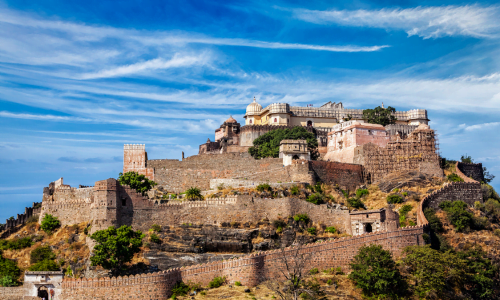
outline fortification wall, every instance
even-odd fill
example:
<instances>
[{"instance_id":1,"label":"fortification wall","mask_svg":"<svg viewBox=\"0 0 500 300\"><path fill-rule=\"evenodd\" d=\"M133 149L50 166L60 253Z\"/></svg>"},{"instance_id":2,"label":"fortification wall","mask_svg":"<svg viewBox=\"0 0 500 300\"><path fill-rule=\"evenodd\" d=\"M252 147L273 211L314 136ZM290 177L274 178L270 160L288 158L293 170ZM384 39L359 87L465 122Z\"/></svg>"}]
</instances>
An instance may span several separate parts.
<instances>
[{"instance_id":1,"label":"fortification wall","mask_svg":"<svg viewBox=\"0 0 500 300\"><path fill-rule=\"evenodd\" d=\"M16 218L12 220L7 219L5 226L4 224L0 224L0 231L7 230L11 229L19 225L24 225L30 217L40 214L41 208L41 203L39 202L33 202L32 206L30 207L25 207L25 212L22 214L17 214Z\"/></svg>"},{"instance_id":2,"label":"fortification wall","mask_svg":"<svg viewBox=\"0 0 500 300\"><path fill-rule=\"evenodd\" d=\"M482 163L476 163L478 164L471 163L467 163L457 162L456 165L456 169L460 171L462 179L467 180L465 179L470 180L471 178L476 181L480 183L484 181L484 177Z\"/></svg>"},{"instance_id":3,"label":"fortification wall","mask_svg":"<svg viewBox=\"0 0 500 300\"><path fill-rule=\"evenodd\" d=\"M91 215L91 203L88 203L84 200L69 200L65 202L42 202L42 209L39 218L39 223L46 214L50 214L56 217L60 220L63 225L70 225L77 224L85 222L92 220Z\"/></svg>"},{"instance_id":4,"label":"fortification wall","mask_svg":"<svg viewBox=\"0 0 500 300\"><path fill-rule=\"evenodd\" d=\"M171 296L170 288L178 281L190 281L207 285L215 276L225 276L231 284L238 280L244 285L253 286L268 278L281 278L281 271L284 267L282 259L283 255L280 250L276 250L253 254L238 259L191 266L186 268L176 269L146 275L88 280L84 279L65 279L62 284L62 297L69 300L87 298L123 299L124 295L134 298L139 297L143 299L161 299ZM372 233L350 238L345 238L307 245L300 250L301 253L307 253L310 257L305 266L306 270L313 268L324 269L335 267L341 267L347 272L348 264L357 253L360 247L367 244L378 244L391 251L395 257L399 257L404 247L411 245L423 245L423 226L415 226L388 232ZM289 259L294 255L295 248L287 248L284 255Z\"/></svg>"},{"instance_id":5,"label":"fortification wall","mask_svg":"<svg viewBox=\"0 0 500 300\"><path fill-rule=\"evenodd\" d=\"M364 183L363 166L354 164L350 164L334 162L320 161L309 161L310 167L315 172L316 180L325 183L333 184L337 184L344 189L355 190L359 186Z\"/></svg>"},{"instance_id":6,"label":"fortification wall","mask_svg":"<svg viewBox=\"0 0 500 300\"><path fill-rule=\"evenodd\" d=\"M119 207L119 224L131 225L136 229L146 231L154 224L165 225L179 225L184 223L201 224L217 224L235 222L244 223L248 222L253 223L265 218L272 220L282 217L288 217L300 213L307 213L314 223L320 223L338 228L343 232L350 233L350 223L349 212L345 210L328 209L326 205L317 205L301 200L293 198L264 199L241 195L230 198L210 199L199 201L173 202L158 204L146 198L124 186L120 198L126 198L126 206Z\"/></svg>"},{"instance_id":7,"label":"fortification wall","mask_svg":"<svg viewBox=\"0 0 500 300\"><path fill-rule=\"evenodd\" d=\"M19 286L21 287L0 287L0 300L18 300L31 299L33 298L29 297L24 298L27 293L28 293L27 289L23 286Z\"/></svg>"},{"instance_id":8,"label":"fortification wall","mask_svg":"<svg viewBox=\"0 0 500 300\"><path fill-rule=\"evenodd\" d=\"M198 155L189 157L182 161L168 160L149 160L147 165L155 169L155 181L169 191L178 192L182 192L191 187L197 187L203 190L210 190L210 179L250 179L257 178L263 181L280 181L284 182L295 181L303 181L307 182L311 181L311 177L304 179L309 173L307 166L302 168L298 167L283 167L282 159L276 158L270 158L255 160L246 153L227 153L218 155Z\"/></svg>"}]
</instances>

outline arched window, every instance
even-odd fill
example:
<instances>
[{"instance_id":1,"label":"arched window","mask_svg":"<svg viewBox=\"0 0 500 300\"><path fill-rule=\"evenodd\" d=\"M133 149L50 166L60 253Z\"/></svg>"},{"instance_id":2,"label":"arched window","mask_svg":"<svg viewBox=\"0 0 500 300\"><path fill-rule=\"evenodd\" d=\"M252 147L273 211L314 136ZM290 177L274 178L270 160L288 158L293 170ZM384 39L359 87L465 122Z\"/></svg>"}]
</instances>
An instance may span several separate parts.
<instances>
[{"instance_id":1,"label":"arched window","mask_svg":"<svg viewBox=\"0 0 500 300\"><path fill-rule=\"evenodd\" d=\"M277 118L274 118L274 122L276 123L277 122Z\"/></svg>"},{"instance_id":2,"label":"arched window","mask_svg":"<svg viewBox=\"0 0 500 300\"><path fill-rule=\"evenodd\" d=\"M372 225L369 223L368 222L365 226L365 232L368 233L372 232L373 228L372 230Z\"/></svg>"},{"instance_id":3,"label":"arched window","mask_svg":"<svg viewBox=\"0 0 500 300\"><path fill-rule=\"evenodd\" d=\"M307 126L309 127L313 125L312 121L307 121Z\"/></svg>"},{"instance_id":4,"label":"arched window","mask_svg":"<svg viewBox=\"0 0 500 300\"><path fill-rule=\"evenodd\" d=\"M292 160L298 160L299 158L299 156L298 155L294 155L292 158Z\"/></svg>"},{"instance_id":5,"label":"arched window","mask_svg":"<svg viewBox=\"0 0 500 300\"><path fill-rule=\"evenodd\" d=\"M252 120L250 118L249 123L252 124Z\"/></svg>"}]
</instances>

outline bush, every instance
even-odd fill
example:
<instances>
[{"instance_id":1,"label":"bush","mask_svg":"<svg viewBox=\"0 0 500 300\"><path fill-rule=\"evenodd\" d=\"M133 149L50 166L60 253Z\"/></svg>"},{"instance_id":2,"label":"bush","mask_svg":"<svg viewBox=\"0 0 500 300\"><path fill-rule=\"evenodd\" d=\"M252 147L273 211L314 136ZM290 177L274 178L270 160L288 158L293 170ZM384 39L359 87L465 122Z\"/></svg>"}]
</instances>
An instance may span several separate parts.
<instances>
[{"instance_id":1,"label":"bush","mask_svg":"<svg viewBox=\"0 0 500 300\"><path fill-rule=\"evenodd\" d=\"M499 201L500 201L500 197L499 195L494 189L491 185L483 183L482 185L481 183L481 188L483 196L483 200L486 201L489 199L493 199Z\"/></svg>"},{"instance_id":2,"label":"bush","mask_svg":"<svg viewBox=\"0 0 500 300\"><path fill-rule=\"evenodd\" d=\"M496 217L498 219L500 219L500 202L499 202L496 200L492 199L488 199L484 205L484 209L485 211L488 215Z\"/></svg>"},{"instance_id":3,"label":"bush","mask_svg":"<svg viewBox=\"0 0 500 300\"><path fill-rule=\"evenodd\" d=\"M269 184L263 183L264 184L259 184L256 188L257 191L262 192L267 191L271 192L272 190L271 186Z\"/></svg>"},{"instance_id":4,"label":"bush","mask_svg":"<svg viewBox=\"0 0 500 300\"><path fill-rule=\"evenodd\" d=\"M359 199L360 198L365 195L368 195L369 193L368 189L359 189L357 190L356 191L356 195Z\"/></svg>"},{"instance_id":5,"label":"bush","mask_svg":"<svg viewBox=\"0 0 500 300\"><path fill-rule=\"evenodd\" d=\"M494 235L496 235L498 237L500 237L500 229L496 229L493 231Z\"/></svg>"},{"instance_id":6,"label":"bush","mask_svg":"<svg viewBox=\"0 0 500 300\"><path fill-rule=\"evenodd\" d=\"M309 274L314 275L319 273L318 268L312 268L309 272Z\"/></svg>"},{"instance_id":7,"label":"bush","mask_svg":"<svg viewBox=\"0 0 500 300\"><path fill-rule=\"evenodd\" d=\"M315 193L310 195L309 195L306 200L307 201L309 202L317 205L323 203L323 195L319 193Z\"/></svg>"},{"instance_id":8,"label":"bush","mask_svg":"<svg viewBox=\"0 0 500 300\"><path fill-rule=\"evenodd\" d=\"M153 224L151 228L151 230L157 232L161 232L161 226L157 224Z\"/></svg>"},{"instance_id":9,"label":"bush","mask_svg":"<svg viewBox=\"0 0 500 300\"><path fill-rule=\"evenodd\" d=\"M34 215L30 217L26 220L26 224L33 223L39 222L38 221L38 215Z\"/></svg>"},{"instance_id":10,"label":"bush","mask_svg":"<svg viewBox=\"0 0 500 300\"><path fill-rule=\"evenodd\" d=\"M204 198L201 193L201 191L199 188L195 187L190 187L185 193L187 199L191 200L202 199Z\"/></svg>"},{"instance_id":11,"label":"bush","mask_svg":"<svg viewBox=\"0 0 500 300\"><path fill-rule=\"evenodd\" d=\"M307 232L312 235L316 235L317 231L317 228L315 227L309 227L308 229L307 227Z\"/></svg>"},{"instance_id":12,"label":"bush","mask_svg":"<svg viewBox=\"0 0 500 300\"><path fill-rule=\"evenodd\" d=\"M56 257L52 250L51 250L49 246L40 246L33 250L30 255L30 262L31 264L35 264L44 260L54 260Z\"/></svg>"},{"instance_id":13,"label":"bush","mask_svg":"<svg viewBox=\"0 0 500 300\"><path fill-rule=\"evenodd\" d=\"M30 267L29 270L32 271L58 271L60 270L60 266L53 260L46 259L38 262Z\"/></svg>"},{"instance_id":14,"label":"bush","mask_svg":"<svg viewBox=\"0 0 500 300\"><path fill-rule=\"evenodd\" d=\"M403 203L403 199L400 195L394 194L390 194L392 195L388 195L386 199L388 204L396 204Z\"/></svg>"},{"instance_id":15,"label":"bush","mask_svg":"<svg viewBox=\"0 0 500 300\"><path fill-rule=\"evenodd\" d=\"M155 243L158 244L159 244L163 241L159 238L159 236L155 234L151 234L150 236L150 240Z\"/></svg>"},{"instance_id":16,"label":"bush","mask_svg":"<svg viewBox=\"0 0 500 300\"><path fill-rule=\"evenodd\" d=\"M23 237L25 238L20 238L9 241L7 240L0 240L0 250L9 250L7 249L14 250L18 250L33 246L33 243L30 237Z\"/></svg>"},{"instance_id":17,"label":"bush","mask_svg":"<svg viewBox=\"0 0 500 300\"><path fill-rule=\"evenodd\" d=\"M333 234L337 232L336 228L332 226L328 227L326 227L325 232L331 233Z\"/></svg>"},{"instance_id":18,"label":"bush","mask_svg":"<svg viewBox=\"0 0 500 300\"><path fill-rule=\"evenodd\" d=\"M47 233L47 234L51 234L53 230L61 226L60 222L57 217L55 217L49 214L46 214L43 218L41 224L41 229Z\"/></svg>"},{"instance_id":19,"label":"bush","mask_svg":"<svg viewBox=\"0 0 500 300\"><path fill-rule=\"evenodd\" d=\"M153 187L157 185L157 183L153 181L148 179L145 175L140 174L136 172L131 171L129 172L124 173L126 174L120 173L119 174L118 180L121 185L127 185L131 188L144 195Z\"/></svg>"},{"instance_id":20,"label":"bush","mask_svg":"<svg viewBox=\"0 0 500 300\"><path fill-rule=\"evenodd\" d=\"M276 229L279 228L283 228L287 226L287 223L285 221L278 219L273 221L273 225Z\"/></svg>"},{"instance_id":21,"label":"bush","mask_svg":"<svg viewBox=\"0 0 500 300\"><path fill-rule=\"evenodd\" d=\"M406 216L413 208L412 205L407 204L407 205L402 206L399 210L399 214L402 215Z\"/></svg>"},{"instance_id":22,"label":"bush","mask_svg":"<svg viewBox=\"0 0 500 300\"><path fill-rule=\"evenodd\" d=\"M298 214L293 217L296 222L300 222L301 221L306 224L309 223L310 219L308 215L306 214Z\"/></svg>"},{"instance_id":23,"label":"bush","mask_svg":"<svg viewBox=\"0 0 500 300\"><path fill-rule=\"evenodd\" d=\"M450 222L456 227L455 230L459 232L463 232L469 230L473 225L473 218L474 220L473 214L467 211L467 204L462 201L444 201L439 204L439 207L445 211Z\"/></svg>"},{"instance_id":24,"label":"bush","mask_svg":"<svg viewBox=\"0 0 500 300\"><path fill-rule=\"evenodd\" d=\"M3 257L0 250L0 284L3 286L11 286L12 282L14 282L14 285L18 285L16 280L19 276L21 272L21 271L18 267L15 261L10 260ZM4 278L7 277L9 278ZM7 285L2 285L5 284Z\"/></svg>"},{"instance_id":25,"label":"bush","mask_svg":"<svg viewBox=\"0 0 500 300\"><path fill-rule=\"evenodd\" d=\"M314 187L315 192L318 193L322 194L323 192L322 187L320 182L319 182L315 184Z\"/></svg>"},{"instance_id":26,"label":"bush","mask_svg":"<svg viewBox=\"0 0 500 300\"><path fill-rule=\"evenodd\" d=\"M405 283L389 251L385 250L379 245L371 245L369 246L363 246L359 249L358 253L350 263L351 271L348 278L353 281L357 288L361 288L365 296L377 298L395 298L404 293L406 289Z\"/></svg>"},{"instance_id":27,"label":"bush","mask_svg":"<svg viewBox=\"0 0 500 300\"><path fill-rule=\"evenodd\" d=\"M427 208L424 210L424 214L427 220L432 231L437 232L442 232L443 230L443 225L439 218L436 216L436 212L431 208Z\"/></svg>"},{"instance_id":28,"label":"bush","mask_svg":"<svg viewBox=\"0 0 500 300\"><path fill-rule=\"evenodd\" d=\"M463 182L465 181L461 178L455 173L450 173L452 174L447 175L447 179L452 182Z\"/></svg>"},{"instance_id":29,"label":"bush","mask_svg":"<svg viewBox=\"0 0 500 300\"><path fill-rule=\"evenodd\" d=\"M362 208L364 208L364 204L363 203L360 199L356 198L348 198L347 201L348 205L352 207L357 209Z\"/></svg>"},{"instance_id":30,"label":"bush","mask_svg":"<svg viewBox=\"0 0 500 300\"><path fill-rule=\"evenodd\" d=\"M178 281L172 288L172 297L183 296L184 296L190 291L190 287L188 285L181 281Z\"/></svg>"},{"instance_id":31,"label":"bush","mask_svg":"<svg viewBox=\"0 0 500 300\"><path fill-rule=\"evenodd\" d=\"M233 284L236 286L241 286L242 285L240 281L237 281Z\"/></svg>"},{"instance_id":32,"label":"bush","mask_svg":"<svg viewBox=\"0 0 500 300\"><path fill-rule=\"evenodd\" d=\"M225 277L215 277L209 284L209 288L217 288L221 286L225 283L226 279Z\"/></svg>"},{"instance_id":33,"label":"bush","mask_svg":"<svg viewBox=\"0 0 500 300\"><path fill-rule=\"evenodd\" d=\"M290 190L291 194L294 195L299 195L300 191L298 186L295 185L291 187Z\"/></svg>"}]
</instances>

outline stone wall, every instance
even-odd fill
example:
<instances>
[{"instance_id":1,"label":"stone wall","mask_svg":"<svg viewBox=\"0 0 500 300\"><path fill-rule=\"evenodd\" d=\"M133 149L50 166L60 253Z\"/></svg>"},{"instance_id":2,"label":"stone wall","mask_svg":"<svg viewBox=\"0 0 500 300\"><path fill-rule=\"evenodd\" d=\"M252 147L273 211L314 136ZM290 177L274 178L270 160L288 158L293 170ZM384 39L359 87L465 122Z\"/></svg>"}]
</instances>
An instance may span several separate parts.
<instances>
[{"instance_id":1,"label":"stone wall","mask_svg":"<svg viewBox=\"0 0 500 300\"><path fill-rule=\"evenodd\" d=\"M100 298L109 299L137 298L148 299L164 299L171 295L170 289L178 281L189 281L206 285L216 276L225 276L229 283L240 281L243 285L254 286L267 278L282 278L281 271L284 267L283 260L283 254L279 249L250 255L237 259L192 266L184 268L176 269L145 275L113 278L89 279L65 279L62 284L62 297L69 300L76 299ZM305 265L305 270L313 268L324 269L341 266L344 271L348 271L348 264L357 253L360 247L367 244L378 244L391 251L395 257L399 257L406 246L413 245L423 245L423 225L405 228L390 232L381 232L362 235L357 237L345 238L307 245L300 249L300 253L307 253L310 258ZM295 248L286 248L284 254L288 259L294 255Z\"/></svg>"},{"instance_id":2,"label":"stone wall","mask_svg":"<svg viewBox=\"0 0 500 300\"><path fill-rule=\"evenodd\" d=\"M24 298L24 296L28 294L28 292L24 286L19 286L21 287L0 287L0 300L19 300L30 299L28 298Z\"/></svg>"},{"instance_id":3,"label":"stone wall","mask_svg":"<svg viewBox=\"0 0 500 300\"><path fill-rule=\"evenodd\" d=\"M30 217L35 216L40 214L41 208L41 203L39 202L33 202L32 207L25 207L25 211L24 214L17 214L17 217L12 220L7 219L5 225L1 224L0 225L0 231L7 230L15 227L19 225L24 225Z\"/></svg>"},{"instance_id":4,"label":"stone wall","mask_svg":"<svg viewBox=\"0 0 500 300\"><path fill-rule=\"evenodd\" d=\"M197 155L186 158L182 161L170 160L152 160L148 161L148 166L154 168L156 182L165 189L176 193L185 191L191 187L197 187L202 190L206 190L210 189L210 180L215 179L255 179L274 182L280 181L285 182L297 181L306 182L311 182L311 177L307 165L299 166L300 165L284 167L282 159L276 158L269 158L257 160L253 159L248 153L227 153L218 155Z\"/></svg>"},{"instance_id":5,"label":"stone wall","mask_svg":"<svg viewBox=\"0 0 500 300\"><path fill-rule=\"evenodd\" d=\"M39 220L40 223L45 214L50 214L58 217L61 222L65 225L82 223L84 222L88 222L92 219L90 214L91 210L91 205L94 201L94 187L76 188L65 185L61 185L53 188L44 188L42 200L42 205Z\"/></svg>"},{"instance_id":6,"label":"stone wall","mask_svg":"<svg viewBox=\"0 0 500 300\"><path fill-rule=\"evenodd\" d=\"M310 161L309 163L311 168L314 172L317 181L330 184L337 184L344 189L347 189L352 191L364 183L363 166L354 164L350 164L334 162L318 161Z\"/></svg>"},{"instance_id":7,"label":"stone wall","mask_svg":"<svg viewBox=\"0 0 500 300\"><path fill-rule=\"evenodd\" d=\"M470 179L471 178L476 181L480 183L484 181L484 177L482 163L476 163L478 164L471 163L467 163L457 162L456 167L464 176Z\"/></svg>"},{"instance_id":8,"label":"stone wall","mask_svg":"<svg viewBox=\"0 0 500 300\"><path fill-rule=\"evenodd\" d=\"M217 190L220 185L224 188L240 188L238 187L254 188L261 184L268 184L274 188L289 188L293 186L298 184L298 182L277 182L275 183L267 181L254 180L232 179L211 179L210 182L210 190Z\"/></svg>"}]
</instances>

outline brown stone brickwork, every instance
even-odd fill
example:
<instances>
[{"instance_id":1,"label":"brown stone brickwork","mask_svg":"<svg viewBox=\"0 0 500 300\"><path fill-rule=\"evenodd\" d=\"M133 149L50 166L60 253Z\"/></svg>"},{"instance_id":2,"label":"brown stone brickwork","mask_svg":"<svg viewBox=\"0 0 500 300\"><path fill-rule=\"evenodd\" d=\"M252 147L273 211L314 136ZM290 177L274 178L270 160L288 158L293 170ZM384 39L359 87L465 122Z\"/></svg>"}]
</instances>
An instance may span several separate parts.
<instances>
[{"instance_id":1,"label":"brown stone brickwork","mask_svg":"<svg viewBox=\"0 0 500 300\"><path fill-rule=\"evenodd\" d=\"M344 189L347 189L352 191L364 183L363 172L363 166L354 164L350 164L334 162L320 161L310 161L309 163L316 176L316 180L324 183L333 184L337 184Z\"/></svg>"},{"instance_id":2,"label":"brown stone brickwork","mask_svg":"<svg viewBox=\"0 0 500 300\"><path fill-rule=\"evenodd\" d=\"M484 181L484 177L482 163L475 164L473 163L467 163L457 162L456 165L457 174L468 183L471 179L475 181L480 183Z\"/></svg>"}]
</instances>

